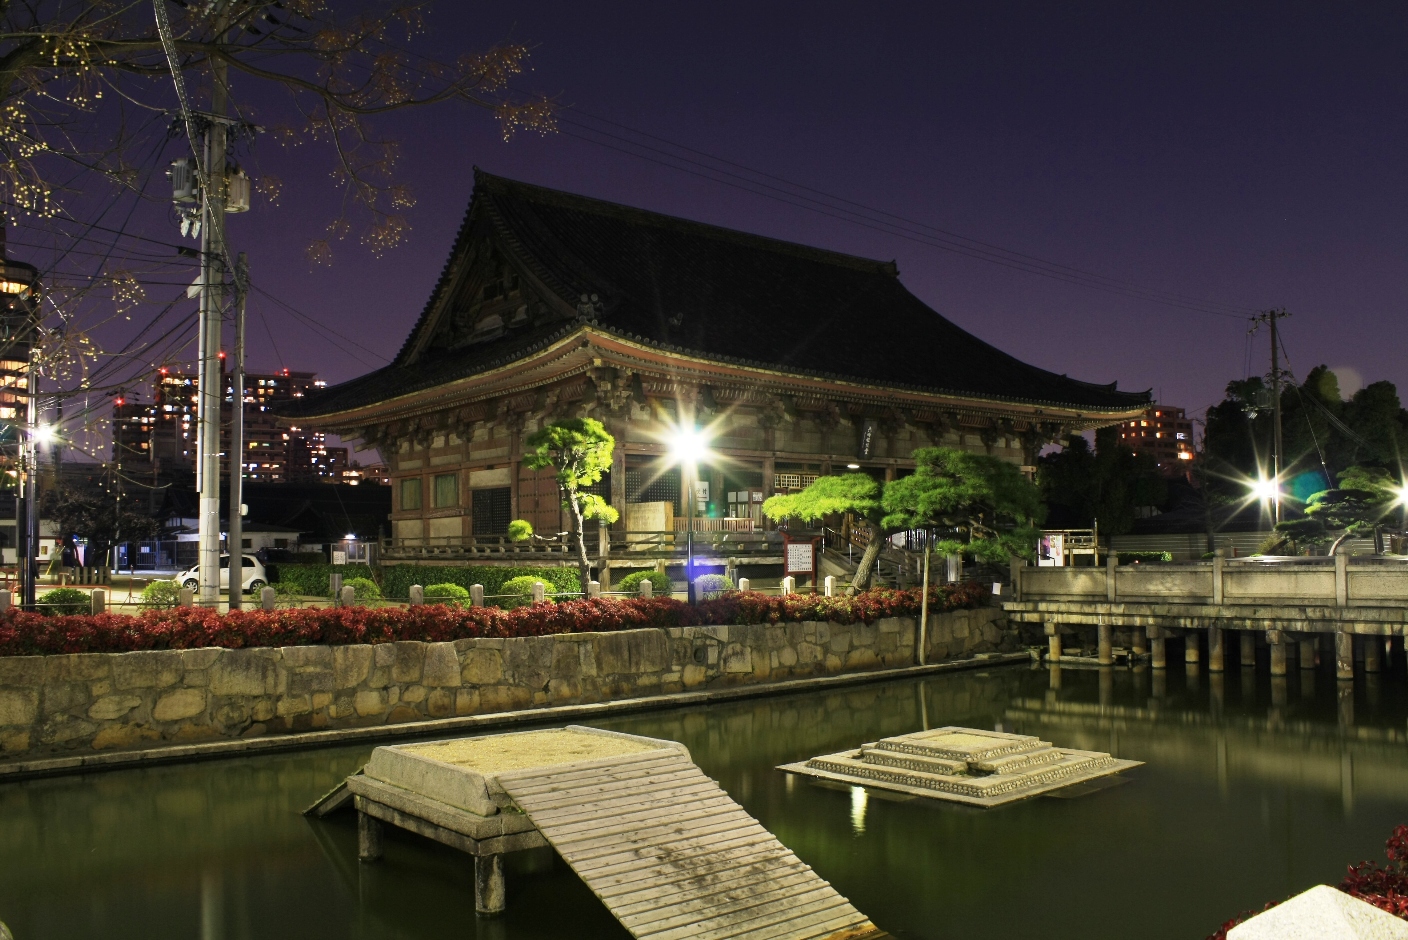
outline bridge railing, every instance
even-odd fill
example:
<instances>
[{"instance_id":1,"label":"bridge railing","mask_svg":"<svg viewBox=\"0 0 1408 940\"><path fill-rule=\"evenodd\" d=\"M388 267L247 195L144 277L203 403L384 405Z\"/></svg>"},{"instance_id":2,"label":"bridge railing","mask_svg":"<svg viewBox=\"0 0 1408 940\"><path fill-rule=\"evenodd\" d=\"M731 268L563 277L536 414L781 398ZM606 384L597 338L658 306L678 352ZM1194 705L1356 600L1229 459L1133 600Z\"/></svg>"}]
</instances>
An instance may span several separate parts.
<instances>
[{"instance_id":1,"label":"bridge railing","mask_svg":"<svg viewBox=\"0 0 1408 940\"><path fill-rule=\"evenodd\" d=\"M1016 601L1194 604L1259 604L1329 606L1401 606L1408 603L1408 556L1351 557L1342 555L1331 557L1268 559L1223 559L1175 564L1165 563L1093 567L1016 567Z\"/></svg>"}]
</instances>

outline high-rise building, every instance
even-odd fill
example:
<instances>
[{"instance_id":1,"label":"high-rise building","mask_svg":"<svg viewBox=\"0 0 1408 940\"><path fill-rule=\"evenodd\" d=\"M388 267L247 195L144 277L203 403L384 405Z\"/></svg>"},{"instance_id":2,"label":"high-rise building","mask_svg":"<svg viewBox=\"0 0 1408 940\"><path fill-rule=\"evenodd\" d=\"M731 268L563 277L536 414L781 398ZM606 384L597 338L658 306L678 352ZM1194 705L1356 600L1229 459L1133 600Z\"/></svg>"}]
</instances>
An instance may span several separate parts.
<instances>
[{"instance_id":1,"label":"high-rise building","mask_svg":"<svg viewBox=\"0 0 1408 940\"><path fill-rule=\"evenodd\" d=\"M1136 453L1147 453L1153 456L1161 472L1174 476L1186 473L1195 457L1193 423L1185 414L1185 409L1155 404L1137 419L1122 422L1119 426L1121 441Z\"/></svg>"},{"instance_id":2,"label":"high-rise building","mask_svg":"<svg viewBox=\"0 0 1408 940\"><path fill-rule=\"evenodd\" d=\"M347 447L328 447L324 433L277 426L270 410L275 403L299 398L327 383L315 379L315 373L283 370L272 373L246 373L244 379L245 435L245 479L255 482L340 482L348 461ZM115 401L113 411L113 457L130 473L174 471L194 472L196 458L198 374L161 369L153 383L151 403L143 403L122 395ZM234 399L232 374L225 372L222 411L222 453L228 454L231 405Z\"/></svg>"}]
</instances>

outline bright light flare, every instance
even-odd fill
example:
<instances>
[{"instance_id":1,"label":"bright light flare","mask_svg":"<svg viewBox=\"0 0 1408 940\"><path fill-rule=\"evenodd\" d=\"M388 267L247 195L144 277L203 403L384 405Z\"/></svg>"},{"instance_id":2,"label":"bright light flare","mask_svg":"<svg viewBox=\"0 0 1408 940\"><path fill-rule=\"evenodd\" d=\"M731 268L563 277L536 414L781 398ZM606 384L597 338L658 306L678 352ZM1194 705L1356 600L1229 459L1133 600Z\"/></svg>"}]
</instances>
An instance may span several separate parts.
<instances>
[{"instance_id":1,"label":"bright light flare","mask_svg":"<svg viewBox=\"0 0 1408 940\"><path fill-rule=\"evenodd\" d=\"M1408 482L1394 490L1395 496L1395 500L1399 505L1408 506Z\"/></svg>"},{"instance_id":2,"label":"bright light flare","mask_svg":"<svg viewBox=\"0 0 1408 940\"><path fill-rule=\"evenodd\" d=\"M56 430L52 425L46 424L36 426L31 430L32 438L35 442L46 445L51 443L55 440L56 434Z\"/></svg>"},{"instance_id":3,"label":"bright light flare","mask_svg":"<svg viewBox=\"0 0 1408 940\"><path fill-rule=\"evenodd\" d=\"M1252 495L1257 498L1268 501L1275 501L1280 495L1279 483L1276 479L1262 477L1251 484Z\"/></svg>"},{"instance_id":4,"label":"bright light flare","mask_svg":"<svg viewBox=\"0 0 1408 940\"><path fill-rule=\"evenodd\" d=\"M675 461L682 464L695 464L701 462L709 453L709 439L702 431L692 427L681 427L672 434L668 441L670 453Z\"/></svg>"}]
</instances>

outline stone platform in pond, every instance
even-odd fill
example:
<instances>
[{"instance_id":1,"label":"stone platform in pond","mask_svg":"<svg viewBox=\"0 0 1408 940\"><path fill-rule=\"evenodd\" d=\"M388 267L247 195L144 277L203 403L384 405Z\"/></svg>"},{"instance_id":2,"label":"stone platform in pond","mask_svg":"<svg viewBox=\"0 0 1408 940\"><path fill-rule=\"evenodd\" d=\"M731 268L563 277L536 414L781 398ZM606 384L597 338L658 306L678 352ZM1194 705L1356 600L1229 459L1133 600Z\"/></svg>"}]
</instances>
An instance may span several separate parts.
<instances>
[{"instance_id":1,"label":"stone platform in pond","mask_svg":"<svg viewBox=\"0 0 1408 940\"><path fill-rule=\"evenodd\" d=\"M1059 748L1031 736L951 726L884 739L849 750L779 767L783 771L837 783L864 786L985 807L997 806L1124 771L1143 762L1117 759L1106 753Z\"/></svg>"}]
</instances>

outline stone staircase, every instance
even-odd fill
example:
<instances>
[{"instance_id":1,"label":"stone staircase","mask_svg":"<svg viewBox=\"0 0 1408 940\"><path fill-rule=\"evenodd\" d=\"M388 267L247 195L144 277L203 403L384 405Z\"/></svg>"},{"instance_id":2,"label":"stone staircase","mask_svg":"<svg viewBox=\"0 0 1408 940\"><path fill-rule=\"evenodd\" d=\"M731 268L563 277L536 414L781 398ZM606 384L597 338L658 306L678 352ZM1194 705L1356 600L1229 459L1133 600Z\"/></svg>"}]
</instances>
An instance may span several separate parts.
<instances>
[{"instance_id":1,"label":"stone staircase","mask_svg":"<svg viewBox=\"0 0 1408 940\"><path fill-rule=\"evenodd\" d=\"M782 770L829 781L855 784L991 807L1139 766L1139 762L1119 760L1106 753L1059 748L1036 737L952 726L879 740L854 750L816 757L799 764L783 765Z\"/></svg>"}]
</instances>

